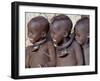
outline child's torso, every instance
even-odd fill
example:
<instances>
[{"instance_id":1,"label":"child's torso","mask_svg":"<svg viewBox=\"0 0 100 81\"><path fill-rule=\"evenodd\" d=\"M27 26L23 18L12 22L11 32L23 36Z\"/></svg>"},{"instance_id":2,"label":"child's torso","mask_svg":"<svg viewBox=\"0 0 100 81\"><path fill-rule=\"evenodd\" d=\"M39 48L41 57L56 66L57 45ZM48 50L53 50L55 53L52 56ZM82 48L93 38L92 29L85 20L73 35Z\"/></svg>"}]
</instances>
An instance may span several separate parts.
<instances>
[{"instance_id":1,"label":"child's torso","mask_svg":"<svg viewBox=\"0 0 100 81\"><path fill-rule=\"evenodd\" d=\"M89 65L89 59L90 61L89 56L89 45L85 45L83 48L84 56L85 61L85 65Z\"/></svg>"},{"instance_id":2,"label":"child's torso","mask_svg":"<svg viewBox=\"0 0 100 81\"><path fill-rule=\"evenodd\" d=\"M66 48L61 51L56 50L57 60L57 66L71 66L76 65L76 58L73 46L73 43L70 47ZM63 54L63 56L59 56L62 54ZM65 56L64 54L65 52Z\"/></svg>"},{"instance_id":3,"label":"child's torso","mask_svg":"<svg viewBox=\"0 0 100 81\"><path fill-rule=\"evenodd\" d=\"M34 48L31 46L30 49L30 53L29 51L30 55L30 60L29 58L30 62L30 67L46 67L46 64L49 60L48 54L49 55L47 47L48 46L47 43L43 43L45 44L40 45L36 51L33 51Z\"/></svg>"}]
</instances>

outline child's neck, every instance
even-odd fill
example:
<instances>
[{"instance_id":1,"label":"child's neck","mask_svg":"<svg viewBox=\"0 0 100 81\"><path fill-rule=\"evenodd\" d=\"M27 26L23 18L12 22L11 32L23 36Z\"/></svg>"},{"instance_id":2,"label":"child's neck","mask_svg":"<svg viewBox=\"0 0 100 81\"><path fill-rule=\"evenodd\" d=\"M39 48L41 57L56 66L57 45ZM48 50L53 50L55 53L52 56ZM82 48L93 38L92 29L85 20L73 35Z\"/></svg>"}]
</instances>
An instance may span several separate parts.
<instances>
[{"instance_id":1,"label":"child's neck","mask_svg":"<svg viewBox=\"0 0 100 81\"><path fill-rule=\"evenodd\" d=\"M68 42L69 41L69 37L65 38L59 43L56 45L60 46Z\"/></svg>"},{"instance_id":2,"label":"child's neck","mask_svg":"<svg viewBox=\"0 0 100 81\"><path fill-rule=\"evenodd\" d=\"M32 47L38 46L46 42L46 38L42 39L41 39L32 45L34 46Z\"/></svg>"},{"instance_id":3,"label":"child's neck","mask_svg":"<svg viewBox=\"0 0 100 81\"><path fill-rule=\"evenodd\" d=\"M38 50L40 46L41 45L46 42L46 38L45 38L41 40L40 40L37 42L33 44L33 52Z\"/></svg>"}]
</instances>

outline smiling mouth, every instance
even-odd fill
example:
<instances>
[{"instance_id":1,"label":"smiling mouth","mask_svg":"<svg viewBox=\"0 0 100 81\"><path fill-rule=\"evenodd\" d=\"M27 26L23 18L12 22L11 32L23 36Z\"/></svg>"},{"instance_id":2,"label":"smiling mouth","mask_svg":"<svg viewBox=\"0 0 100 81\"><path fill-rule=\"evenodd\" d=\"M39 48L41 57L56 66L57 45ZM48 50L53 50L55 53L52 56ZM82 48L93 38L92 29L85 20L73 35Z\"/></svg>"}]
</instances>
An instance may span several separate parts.
<instances>
[{"instance_id":1,"label":"smiling mouth","mask_svg":"<svg viewBox=\"0 0 100 81\"><path fill-rule=\"evenodd\" d=\"M54 43L54 47L57 47L57 45L58 44Z\"/></svg>"},{"instance_id":2,"label":"smiling mouth","mask_svg":"<svg viewBox=\"0 0 100 81\"><path fill-rule=\"evenodd\" d=\"M33 39L29 39L31 43L34 43Z\"/></svg>"},{"instance_id":3,"label":"smiling mouth","mask_svg":"<svg viewBox=\"0 0 100 81\"><path fill-rule=\"evenodd\" d=\"M57 47L57 41L54 39L53 38L54 46Z\"/></svg>"},{"instance_id":4,"label":"smiling mouth","mask_svg":"<svg viewBox=\"0 0 100 81\"><path fill-rule=\"evenodd\" d=\"M55 41L57 40L53 39L54 42L57 42Z\"/></svg>"}]
</instances>

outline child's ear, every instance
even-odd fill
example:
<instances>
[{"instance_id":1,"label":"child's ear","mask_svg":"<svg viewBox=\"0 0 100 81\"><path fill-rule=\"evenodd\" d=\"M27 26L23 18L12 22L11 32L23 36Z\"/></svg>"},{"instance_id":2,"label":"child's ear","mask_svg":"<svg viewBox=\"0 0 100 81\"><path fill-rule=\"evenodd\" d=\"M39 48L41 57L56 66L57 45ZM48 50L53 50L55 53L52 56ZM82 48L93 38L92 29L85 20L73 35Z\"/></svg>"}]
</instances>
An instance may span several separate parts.
<instances>
[{"instance_id":1,"label":"child's ear","mask_svg":"<svg viewBox=\"0 0 100 81\"><path fill-rule=\"evenodd\" d=\"M44 32L42 32L42 37L46 37L46 33Z\"/></svg>"}]
</instances>

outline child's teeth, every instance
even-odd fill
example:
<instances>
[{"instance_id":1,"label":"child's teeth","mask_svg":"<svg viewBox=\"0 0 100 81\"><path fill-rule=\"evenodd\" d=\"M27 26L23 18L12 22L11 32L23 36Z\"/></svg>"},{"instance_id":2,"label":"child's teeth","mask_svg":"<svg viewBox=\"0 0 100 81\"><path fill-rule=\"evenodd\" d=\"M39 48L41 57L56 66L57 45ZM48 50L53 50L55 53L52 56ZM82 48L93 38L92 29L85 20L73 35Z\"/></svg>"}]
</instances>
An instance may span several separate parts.
<instances>
[{"instance_id":1,"label":"child's teeth","mask_svg":"<svg viewBox=\"0 0 100 81\"><path fill-rule=\"evenodd\" d=\"M54 42L57 42L55 41L57 40L53 39Z\"/></svg>"}]
</instances>

